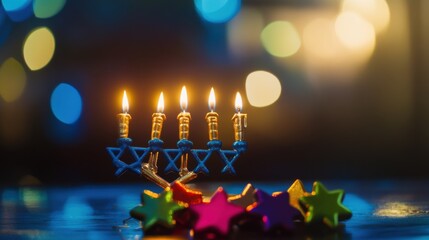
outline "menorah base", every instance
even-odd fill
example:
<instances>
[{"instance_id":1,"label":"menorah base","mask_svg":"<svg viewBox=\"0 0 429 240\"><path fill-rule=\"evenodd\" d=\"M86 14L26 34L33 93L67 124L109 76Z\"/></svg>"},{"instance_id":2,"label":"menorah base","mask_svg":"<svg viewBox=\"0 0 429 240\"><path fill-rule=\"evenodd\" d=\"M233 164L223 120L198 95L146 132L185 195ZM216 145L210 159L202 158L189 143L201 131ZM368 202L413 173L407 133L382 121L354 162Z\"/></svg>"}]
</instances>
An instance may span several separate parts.
<instances>
[{"instance_id":1,"label":"menorah base","mask_svg":"<svg viewBox=\"0 0 429 240\"><path fill-rule=\"evenodd\" d=\"M174 181L171 183L168 182L164 179L158 175L152 170L150 168L148 163L144 163L146 164L143 164L141 169L142 175L150 181L156 184L162 188L165 189L169 187L175 182L179 182L183 184L185 184L191 181L196 178L197 178L198 175L192 171L178 178Z\"/></svg>"},{"instance_id":2,"label":"menorah base","mask_svg":"<svg viewBox=\"0 0 429 240\"><path fill-rule=\"evenodd\" d=\"M149 168L149 164L145 163L146 164L143 164L141 169L142 175L151 181L164 189L170 187L170 184L165 180L159 176Z\"/></svg>"},{"instance_id":3,"label":"menorah base","mask_svg":"<svg viewBox=\"0 0 429 240\"><path fill-rule=\"evenodd\" d=\"M192 149L192 142L186 139L178 140L176 149L166 149L162 148L163 140L156 138L149 140L149 147L139 147L131 145L133 139L127 138L118 138L118 147L108 147L106 148L112 159L113 164L117 169L114 175L119 176L129 170L135 174L142 175L147 179L165 189L169 187L175 182L179 182L185 184L191 181L197 177L197 173L209 174L209 170L205 164L213 154L217 154L225 165L221 172L224 173L236 174L233 164L241 154L245 152L248 144L244 141L237 141L233 143L233 150L221 150L222 142L219 140L212 140L207 143L208 149ZM179 173L179 177L174 182L170 183L158 175L157 176L157 164L158 154L167 160L167 165L164 170L166 172L175 172ZM128 164L120 159L126 151L129 151L134 161ZM193 170L188 170L188 156L196 161L196 166ZM144 162L144 159L150 154L149 162ZM180 160L180 168L175 164Z\"/></svg>"}]
</instances>

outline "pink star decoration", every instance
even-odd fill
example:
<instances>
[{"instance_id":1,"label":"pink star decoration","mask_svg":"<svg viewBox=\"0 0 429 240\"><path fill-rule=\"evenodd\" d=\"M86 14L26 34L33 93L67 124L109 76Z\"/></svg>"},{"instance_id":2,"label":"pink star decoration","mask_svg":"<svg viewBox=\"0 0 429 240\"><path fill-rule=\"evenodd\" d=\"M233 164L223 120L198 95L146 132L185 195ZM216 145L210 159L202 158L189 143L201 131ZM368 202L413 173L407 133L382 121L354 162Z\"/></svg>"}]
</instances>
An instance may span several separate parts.
<instances>
[{"instance_id":1,"label":"pink star decoration","mask_svg":"<svg viewBox=\"0 0 429 240\"><path fill-rule=\"evenodd\" d=\"M204 203L192 205L189 208L197 214L198 218L193 228L196 232L209 228L213 228L218 230L220 234L227 235L229 231L231 218L232 218L244 212L244 208L240 206L233 204L229 202L227 194L220 186L212 197L209 203Z\"/></svg>"},{"instance_id":2,"label":"pink star decoration","mask_svg":"<svg viewBox=\"0 0 429 240\"><path fill-rule=\"evenodd\" d=\"M257 202L249 206L247 209L249 212L258 214L262 216L262 218L265 230L269 230L276 226L281 226L288 230L292 230L294 227L294 220L301 215L299 211L290 205L289 200L289 192L283 192L276 196L272 196L261 190L256 190L255 194Z\"/></svg>"}]
</instances>

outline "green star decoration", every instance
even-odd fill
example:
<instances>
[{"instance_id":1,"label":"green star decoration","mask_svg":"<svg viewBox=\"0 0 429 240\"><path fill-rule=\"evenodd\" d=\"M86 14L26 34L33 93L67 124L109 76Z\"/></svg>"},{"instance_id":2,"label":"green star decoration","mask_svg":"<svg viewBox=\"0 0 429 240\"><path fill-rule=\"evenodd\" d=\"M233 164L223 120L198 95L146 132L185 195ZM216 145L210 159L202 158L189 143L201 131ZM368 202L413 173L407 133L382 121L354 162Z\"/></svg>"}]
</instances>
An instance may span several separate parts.
<instances>
[{"instance_id":1,"label":"green star decoration","mask_svg":"<svg viewBox=\"0 0 429 240\"><path fill-rule=\"evenodd\" d=\"M332 228L337 227L339 223L339 221L348 219L352 217L352 212L343 205L342 203L344 196L344 191L339 189L337 190L328 191L322 183L316 181L313 185L313 190L312 194L308 196L304 196L300 198L300 203L305 207L303 208L308 209L305 216L305 223L313 223L322 222Z\"/></svg>"},{"instance_id":2,"label":"green star decoration","mask_svg":"<svg viewBox=\"0 0 429 240\"><path fill-rule=\"evenodd\" d=\"M152 227L155 223L162 224L168 227L172 227L174 224L173 215L174 211L184 208L173 200L173 193L170 189L166 189L166 190L157 196L153 193L145 192L142 196L142 205L134 208L130 211L130 215L136 219L144 221L144 229L146 230Z\"/></svg>"}]
</instances>

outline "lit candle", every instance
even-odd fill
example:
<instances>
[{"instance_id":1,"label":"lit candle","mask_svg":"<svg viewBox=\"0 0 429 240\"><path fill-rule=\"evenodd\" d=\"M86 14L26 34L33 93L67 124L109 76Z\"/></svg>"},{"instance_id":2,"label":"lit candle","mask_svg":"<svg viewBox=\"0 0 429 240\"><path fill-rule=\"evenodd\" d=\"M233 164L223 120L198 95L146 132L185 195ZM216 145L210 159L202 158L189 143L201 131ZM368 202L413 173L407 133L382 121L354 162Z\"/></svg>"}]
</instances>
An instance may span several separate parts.
<instances>
[{"instance_id":1,"label":"lit candle","mask_svg":"<svg viewBox=\"0 0 429 240\"><path fill-rule=\"evenodd\" d=\"M178 116L179 124L179 139L188 139L189 135L189 128L191 117L190 113L186 112L188 103L186 87L184 85L182 88L180 99L180 104L182 111ZM181 165L179 174L181 177L186 175L188 172L187 166L188 162L188 154L186 153L181 156Z\"/></svg>"},{"instance_id":2,"label":"lit candle","mask_svg":"<svg viewBox=\"0 0 429 240\"><path fill-rule=\"evenodd\" d=\"M161 92L159 98L157 108L157 112L152 114L152 124L151 139L160 138L161 136L163 121L165 121L166 117L164 113L164 101L163 92ZM159 152L153 153L151 151L149 161L149 169L154 172L157 173L158 168L157 165L158 156Z\"/></svg>"},{"instance_id":3,"label":"lit candle","mask_svg":"<svg viewBox=\"0 0 429 240\"><path fill-rule=\"evenodd\" d=\"M214 112L216 106L216 102L215 97L214 90L212 87L210 93L209 97L208 104L210 112L207 113L205 118L208 124L209 138L209 140L217 140L218 138L218 113Z\"/></svg>"},{"instance_id":4,"label":"lit candle","mask_svg":"<svg viewBox=\"0 0 429 240\"><path fill-rule=\"evenodd\" d=\"M129 121L131 118L130 114L128 114L129 108L128 100L125 89L124 91L122 103L122 107L123 113L118 114L119 126L119 137L122 138L128 138L129 130Z\"/></svg>"},{"instance_id":5,"label":"lit candle","mask_svg":"<svg viewBox=\"0 0 429 240\"><path fill-rule=\"evenodd\" d=\"M247 114L245 114L241 113L242 109L242 100L241 96L239 92L237 92L235 102L236 113L232 117L234 132L235 141L241 141L243 140L244 130L247 126Z\"/></svg>"},{"instance_id":6,"label":"lit candle","mask_svg":"<svg viewBox=\"0 0 429 240\"><path fill-rule=\"evenodd\" d=\"M163 121L165 121L166 117L164 113L164 101L163 92L161 92L159 97L157 109L157 112L152 114L152 126L151 139L158 138L160 138L163 124Z\"/></svg>"},{"instance_id":7,"label":"lit candle","mask_svg":"<svg viewBox=\"0 0 429 240\"><path fill-rule=\"evenodd\" d=\"M180 99L180 106L182 110L182 112L178 115L177 119L179 120L179 139L188 139L189 135L189 128L191 117L190 113L186 112L188 104L186 87L184 85L182 88Z\"/></svg>"}]
</instances>

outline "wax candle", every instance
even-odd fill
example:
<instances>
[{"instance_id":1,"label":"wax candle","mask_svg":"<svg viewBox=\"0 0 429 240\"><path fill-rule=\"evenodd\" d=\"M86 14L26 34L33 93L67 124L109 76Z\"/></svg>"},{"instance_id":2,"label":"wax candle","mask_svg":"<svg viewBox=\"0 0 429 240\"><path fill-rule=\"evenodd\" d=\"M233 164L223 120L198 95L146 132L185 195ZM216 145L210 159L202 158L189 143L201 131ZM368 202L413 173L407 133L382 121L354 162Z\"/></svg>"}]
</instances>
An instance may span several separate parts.
<instances>
[{"instance_id":1,"label":"wax candle","mask_svg":"<svg viewBox=\"0 0 429 240\"><path fill-rule=\"evenodd\" d=\"M237 92L235 102L235 106L236 112L233 116L232 118L234 131L234 135L235 141L243 141L244 135L244 130L247 126L247 114L245 114L241 113L242 109L242 100L241 96L239 92Z\"/></svg>"},{"instance_id":2,"label":"wax candle","mask_svg":"<svg viewBox=\"0 0 429 240\"><path fill-rule=\"evenodd\" d=\"M177 118L179 121L179 139L188 139L189 135L189 128L190 124L191 116L189 112L186 112L188 106L187 93L186 88L184 85L182 88L180 99L180 106L182 110L179 114Z\"/></svg>"},{"instance_id":3,"label":"wax candle","mask_svg":"<svg viewBox=\"0 0 429 240\"><path fill-rule=\"evenodd\" d=\"M118 114L119 128L119 137L122 138L128 138L129 130L129 122L131 118L131 116L132 115L128 114L129 109L129 105L127 95L125 89L124 92L122 102L122 110L123 112Z\"/></svg>"},{"instance_id":4,"label":"wax candle","mask_svg":"<svg viewBox=\"0 0 429 240\"><path fill-rule=\"evenodd\" d=\"M184 85L182 88L180 99L180 104L182 111L178 116L179 124L179 139L183 140L184 139L188 139L189 135L189 128L191 117L190 113L186 112L188 104L186 87ZM188 153L184 153L181 157L181 165L179 174L181 177L185 176L189 172L187 168L188 162Z\"/></svg>"},{"instance_id":5,"label":"wax candle","mask_svg":"<svg viewBox=\"0 0 429 240\"><path fill-rule=\"evenodd\" d=\"M152 124L151 139L158 138L160 138L163 125L163 123L166 119L166 117L164 113L164 101L163 92L161 92L159 97L157 109L157 112L153 113L152 118Z\"/></svg>"},{"instance_id":6,"label":"wax candle","mask_svg":"<svg viewBox=\"0 0 429 240\"><path fill-rule=\"evenodd\" d=\"M208 104L210 112L207 113L205 118L208 124L209 140L217 140L218 138L218 118L219 114L214 111L216 106L216 102L215 97L214 90L212 87L210 93L209 97Z\"/></svg>"},{"instance_id":7,"label":"wax candle","mask_svg":"<svg viewBox=\"0 0 429 240\"><path fill-rule=\"evenodd\" d=\"M161 136L162 128L164 120L165 122L166 117L164 113L164 101L163 92L161 92L159 98L157 108L157 112L152 114L152 124L151 139L160 138ZM149 169L155 173L157 173L158 170L157 163L159 152L155 152L155 153L151 152L150 154L149 163Z\"/></svg>"}]
</instances>

